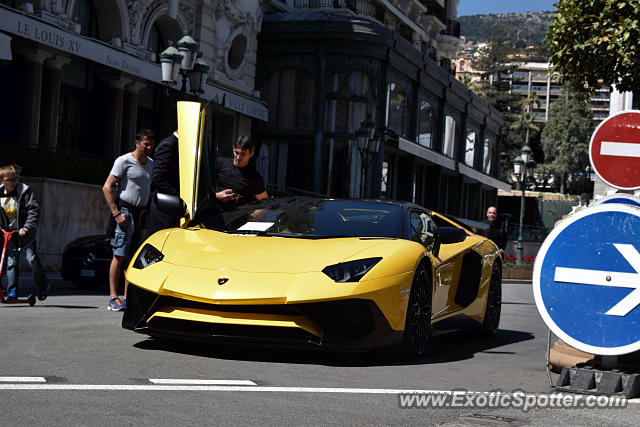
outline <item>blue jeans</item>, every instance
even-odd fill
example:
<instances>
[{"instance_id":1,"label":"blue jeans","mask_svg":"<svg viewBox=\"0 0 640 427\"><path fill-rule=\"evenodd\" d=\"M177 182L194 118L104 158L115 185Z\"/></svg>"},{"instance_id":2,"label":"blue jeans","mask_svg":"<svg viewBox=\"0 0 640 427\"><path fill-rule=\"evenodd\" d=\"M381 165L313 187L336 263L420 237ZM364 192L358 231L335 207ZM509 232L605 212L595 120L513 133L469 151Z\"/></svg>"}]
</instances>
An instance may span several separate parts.
<instances>
[{"instance_id":1,"label":"blue jeans","mask_svg":"<svg viewBox=\"0 0 640 427\"><path fill-rule=\"evenodd\" d=\"M18 232L16 232L7 245L6 260L7 291L18 287L16 270L18 266ZM26 260L33 274L34 279L38 286L38 290L47 289L47 279L36 251L36 245L34 241L25 248L21 248L20 252L25 254Z\"/></svg>"},{"instance_id":2,"label":"blue jeans","mask_svg":"<svg viewBox=\"0 0 640 427\"><path fill-rule=\"evenodd\" d=\"M111 244L114 256L128 256L135 230L134 217L132 213L125 207L121 207L120 211L125 217L129 225L123 228L116 224L115 234L111 240Z\"/></svg>"}]
</instances>

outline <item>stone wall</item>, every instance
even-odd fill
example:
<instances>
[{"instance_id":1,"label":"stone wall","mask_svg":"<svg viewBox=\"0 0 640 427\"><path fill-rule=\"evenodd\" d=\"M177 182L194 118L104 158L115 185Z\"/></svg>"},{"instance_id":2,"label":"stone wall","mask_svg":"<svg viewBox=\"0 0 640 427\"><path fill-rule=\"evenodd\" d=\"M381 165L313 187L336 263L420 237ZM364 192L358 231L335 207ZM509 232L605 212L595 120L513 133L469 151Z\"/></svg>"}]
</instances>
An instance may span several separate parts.
<instances>
[{"instance_id":1,"label":"stone wall","mask_svg":"<svg viewBox=\"0 0 640 427\"><path fill-rule=\"evenodd\" d=\"M41 207L41 214L37 237L37 247L41 261L46 271L60 271L63 251L66 245L76 238L91 235L104 234L109 213L102 191L102 186L52 179L23 177L20 180L30 186Z\"/></svg>"}]
</instances>

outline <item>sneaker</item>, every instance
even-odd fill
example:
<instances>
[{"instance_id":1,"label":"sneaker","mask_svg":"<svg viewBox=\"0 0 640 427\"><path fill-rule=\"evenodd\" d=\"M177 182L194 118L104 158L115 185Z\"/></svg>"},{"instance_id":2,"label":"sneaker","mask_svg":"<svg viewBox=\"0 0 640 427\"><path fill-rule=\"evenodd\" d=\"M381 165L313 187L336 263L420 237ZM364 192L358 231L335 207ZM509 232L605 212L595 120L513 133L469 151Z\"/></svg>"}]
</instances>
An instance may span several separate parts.
<instances>
[{"instance_id":1,"label":"sneaker","mask_svg":"<svg viewBox=\"0 0 640 427\"><path fill-rule=\"evenodd\" d=\"M107 309L111 311L120 311L124 309L124 305L118 297L115 297L110 300L108 304Z\"/></svg>"},{"instance_id":2,"label":"sneaker","mask_svg":"<svg viewBox=\"0 0 640 427\"><path fill-rule=\"evenodd\" d=\"M17 299L17 295L16 288L14 287L8 291L6 298L7 301L16 301Z\"/></svg>"},{"instance_id":3,"label":"sneaker","mask_svg":"<svg viewBox=\"0 0 640 427\"><path fill-rule=\"evenodd\" d=\"M43 288L40 289L38 293L38 300L43 301L47 299L48 293L49 288L48 285Z\"/></svg>"}]
</instances>

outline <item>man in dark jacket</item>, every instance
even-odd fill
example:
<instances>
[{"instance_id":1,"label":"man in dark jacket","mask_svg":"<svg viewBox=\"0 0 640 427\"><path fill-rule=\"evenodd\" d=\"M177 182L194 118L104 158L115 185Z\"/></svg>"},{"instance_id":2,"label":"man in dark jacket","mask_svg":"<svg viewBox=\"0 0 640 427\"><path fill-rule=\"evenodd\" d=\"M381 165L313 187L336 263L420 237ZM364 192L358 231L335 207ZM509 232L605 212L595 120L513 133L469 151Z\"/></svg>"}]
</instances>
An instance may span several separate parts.
<instances>
[{"instance_id":1,"label":"man in dark jacket","mask_svg":"<svg viewBox=\"0 0 640 427\"><path fill-rule=\"evenodd\" d=\"M487 236L490 239L496 244L503 254L507 243L507 234L504 225L498 216L497 209L495 206L490 206L487 210L487 219L485 222L489 223L489 228Z\"/></svg>"},{"instance_id":2,"label":"man in dark jacket","mask_svg":"<svg viewBox=\"0 0 640 427\"><path fill-rule=\"evenodd\" d=\"M179 227L179 219L171 216L159 210L157 206L155 195L161 193L179 197L179 175L178 134L176 130L168 137L160 141L156 149L154 156L154 166L151 179L151 199L149 217L147 228L147 236L162 229L175 227Z\"/></svg>"},{"instance_id":3,"label":"man in dark jacket","mask_svg":"<svg viewBox=\"0 0 640 427\"><path fill-rule=\"evenodd\" d=\"M48 292L48 282L36 251L36 232L40 215L40 208L29 186L18 182L18 174L14 165L0 166L0 224L3 230L10 232L15 232L7 246L7 265L6 269L7 281L7 301L17 300L17 285L16 272L19 253L18 248L25 252L26 259L33 273L34 279L38 286L38 299L43 300L47 298Z\"/></svg>"}]
</instances>

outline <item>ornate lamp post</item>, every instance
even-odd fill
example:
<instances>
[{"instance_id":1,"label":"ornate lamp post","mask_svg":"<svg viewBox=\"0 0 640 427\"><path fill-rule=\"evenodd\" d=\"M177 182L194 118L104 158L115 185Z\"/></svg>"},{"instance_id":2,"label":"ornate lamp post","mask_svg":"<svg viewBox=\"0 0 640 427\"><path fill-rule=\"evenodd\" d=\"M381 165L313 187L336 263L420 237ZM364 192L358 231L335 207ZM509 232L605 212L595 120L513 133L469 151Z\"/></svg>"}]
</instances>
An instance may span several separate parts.
<instances>
[{"instance_id":1,"label":"ornate lamp post","mask_svg":"<svg viewBox=\"0 0 640 427\"><path fill-rule=\"evenodd\" d=\"M189 79L190 85L190 91L195 95L203 92L204 85L209 66L201 57L202 53L198 52L199 44L190 35L186 30L184 36L175 44L169 40L169 47L160 54L162 71L162 81L167 90L177 83L179 74L182 74L182 82L180 92L187 93L187 79Z\"/></svg>"},{"instance_id":2,"label":"ornate lamp post","mask_svg":"<svg viewBox=\"0 0 640 427\"><path fill-rule=\"evenodd\" d=\"M376 129L376 123L372 118L371 114L367 114L366 119L361 122L361 126L355 133L356 146L360 154L362 165L362 177L360 181L360 196L364 198L366 195L366 187L365 182L368 175L368 169L369 163L378 152L380 147L380 139Z\"/></svg>"},{"instance_id":3,"label":"ornate lamp post","mask_svg":"<svg viewBox=\"0 0 640 427\"><path fill-rule=\"evenodd\" d=\"M517 264L521 264L523 255L523 239L522 235L523 229L523 223L525 204L525 191L528 184L529 180L533 178L534 169L537 167L536 163L532 158L532 151L526 144L521 150L519 155L513 160L514 174L519 184L521 191L521 200L519 224L519 231L517 244L516 248Z\"/></svg>"}]
</instances>

